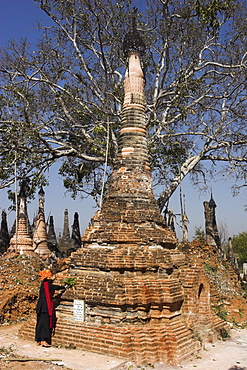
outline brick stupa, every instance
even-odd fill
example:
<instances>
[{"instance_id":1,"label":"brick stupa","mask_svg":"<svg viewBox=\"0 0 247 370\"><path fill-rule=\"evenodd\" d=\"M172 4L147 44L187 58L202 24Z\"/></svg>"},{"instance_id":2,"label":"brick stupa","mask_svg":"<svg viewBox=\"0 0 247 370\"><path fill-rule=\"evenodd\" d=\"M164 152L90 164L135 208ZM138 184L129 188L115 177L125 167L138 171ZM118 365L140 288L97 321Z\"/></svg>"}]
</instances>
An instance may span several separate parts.
<instances>
[{"instance_id":1,"label":"brick stupa","mask_svg":"<svg viewBox=\"0 0 247 370\"><path fill-rule=\"evenodd\" d=\"M12 252L22 254L34 254L33 246L33 242L28 232L28 222L25 204L25 197L21 196L20 197L18 219L16 231L10 240L10 244L8 249L6 253L10 253Z\"/></svg>"},{"instance_id":2,"label":"brick stupa","mask_svg":"<svg viewBox=\"0 0 247 370\"><path fill-rule=\"evenodd\" d=\"M62 236L59 238L58 243L58 249L61 254L65 257L70 255L70 253L69 251L73 245L73 242L70 237L69 224L69 222L68 209L65 209L64 212L64 223Z\"/></svg>"},{"instance_id":3,"label":"brick stupa","mask_svg":"<svg viewBox=\"0 0 247 370\"><path fill-rule=\"evenodd\" d=\"M44 259L45 259L51 256L51 251L48 246L48 240L46 226L45 218L44 205L44 194L45 194L43 189L42 186L39 192L39 208L35 223L35 228L33 234L33 245L34 251L38 254Z\"/></svg>"},{"instance_id":4,"label":"brick stupa","mask_svg":"<svg viewBox=\"0 0 247 370\"><path fill-rule=\"evenodd\" d=\"M144 88L144 80L140 58L142 43L134 26L126 39L128 58L128 66L125 78L124 89L125 94L123 106L122 119L118 142L119 146L117 158L111 177L108 191L101 208L91 220L91 225L82 237L83 246L71 255L71 266L66 276L77 280L75 286L67 290L57 308L57 321L55 333L51 342L56 345L74 346L81 349L124 358L142 364L161 362L166 363L179 363L184 359L196 353L199 347L198 335L204 338L211 337L225 324L211 312L210 301L209 282L205 275L202 267L194 264L176 247L178 241L173 231L166 228L165 220L161 215L153 193L147 145ZM25 337L33 333L34 322L22 329L20 334Z\"/></svg>"}]
</instances>

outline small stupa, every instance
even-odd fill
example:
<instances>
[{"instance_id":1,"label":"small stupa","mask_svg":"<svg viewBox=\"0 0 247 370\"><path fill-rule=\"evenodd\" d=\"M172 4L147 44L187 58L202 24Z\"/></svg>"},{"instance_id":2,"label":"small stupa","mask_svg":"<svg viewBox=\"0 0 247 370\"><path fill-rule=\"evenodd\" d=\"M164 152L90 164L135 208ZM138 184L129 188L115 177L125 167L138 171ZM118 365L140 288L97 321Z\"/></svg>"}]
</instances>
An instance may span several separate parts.
<instances>
[{"instance_id":1,"label":"small stupa","mask_svg":"<svg viewBox=\"0 0 247 370\"><path fill-rule=\"evenodd\" d=\"M23 212L26 218L28 233L31 239L32 237L32 227L30 223L28 215L27 202L27 194L29 190L29 184L28 186L29 180L26 178L24 178L20 183L20 189L19 193L17 197L17 216L15 219L10 232L10 237L11 239L16 231L16 220L18 220L19 215L20 203L21 199L24 205L22 208L23 208Z\"/></svg>"},{"instance_id":2,"label":"small stupa","mask_svg":"<svg viewBox=\"0 0 247 370\"><path fill-rule=\"evenodd\" d=\"M69 250L70 250L73 244L73 243L70 237L69 222L69 220L68 209L65 209L64 212L64 220L62 236L58 238L58 246L57 244L58 249L62 256L66 257L67 256L70 254Z\"/></svg>"},{"instance_id":3,"label":"small stupa","mask_svg":"<svg viewBox=\"0 0 247 370\"><path fill-rule=\"evenodd\" d=\"M10 240L10 244L8 249L7 252L13 252L21 254L29 254L34 252L33 247L33 242L28 232L28 224L25 200L26 198L22 191L20 195L19 202L18 221L16 230L14 234Z\"/></svg>"},{"instance_id":4,"label":"small stupa","mask_svg":"<svg viewBox=\"0 0 247 370\"><path fill-rule=\"evenodd\" d=\"M48 242L46 226L44 210L44 197L45 193L42 187L41 188L38 194L39 194L39 205L38 214L35 221L35 227L33 233L33 248L35 252L45 259L51 256L51 251L48 246Z\"/></svg>"},{"instance_id":5,"label":"small stupa","mask_svg":"<svg viewBox=\"0 0 247 370\"><path fill-rule=\"evenodd\" d=\"M10 240L8 229L7 220L7 215L5 210L2 210L2 217L0 231L0 255L4 253L8 249Z\"/></svg>"},{"instance_id":6,"label":"small stupa","mask_svg":"<svg viewBox=\"0 0 247 370\"><path fill-rule=\"evenodd\" d=\"M82 243L80 229L79 221L79 217L78 212L75 212L74 215L74 221L73 221L71 237L73 244L72 249L73 247L73 251L75 251L79 248L81 247Z\"/></svg>"},{"instance_id":7,"label":"small stupa","mask_svg":"<svg viewBox=\"0 0 247 370\"><path fill-rule=\"evenodd\" d=\"M55 231L54 222L53 216L50 216L49 219L49 223L47 236L48 240L49 249L53 250L56 249L57 245L57 240Z\"/></svg>"},{"instance_id":8,"label":"small stupa","mask_svg":"<svg viewBox=\"0 0 247 370\"><path fill-rule=\"evenodd\" d=\"M215 247L220 250L221 250L221 243L219 235L218 230L216 219L216 208L217 206L211 191L211 196L209 201L204 201L203 203L204 207L205 221L205 228L206 242L207 244Z\"/></svg>"}]
</instances>

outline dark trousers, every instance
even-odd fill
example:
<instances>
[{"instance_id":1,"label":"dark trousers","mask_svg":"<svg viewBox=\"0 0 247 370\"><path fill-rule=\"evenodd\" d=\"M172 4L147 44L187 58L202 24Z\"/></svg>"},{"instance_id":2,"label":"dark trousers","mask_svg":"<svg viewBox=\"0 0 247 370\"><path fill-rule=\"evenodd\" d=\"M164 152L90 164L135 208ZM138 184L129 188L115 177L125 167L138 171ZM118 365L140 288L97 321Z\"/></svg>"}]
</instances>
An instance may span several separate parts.
<instances>
[{"instance_id":1,"label":"dark trousers","mask_svg":"<svg viewBox=\"0 0 247 370\"><path fill-rule=\"evenodd\" d=\"M46 340L48 342L50 342L51 337L50 318L49 314L47 313L39 313L41 314L37 314L37 319L35 335L35 341L38 342Z\"/></svg>"}]
</instances>

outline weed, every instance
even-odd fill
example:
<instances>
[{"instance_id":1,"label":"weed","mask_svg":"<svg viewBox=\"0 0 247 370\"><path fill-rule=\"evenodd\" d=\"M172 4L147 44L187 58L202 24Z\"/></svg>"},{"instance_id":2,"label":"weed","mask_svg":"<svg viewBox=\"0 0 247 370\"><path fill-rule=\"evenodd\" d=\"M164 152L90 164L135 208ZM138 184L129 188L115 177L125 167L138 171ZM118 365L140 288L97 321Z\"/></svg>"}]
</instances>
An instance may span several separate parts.
<instances>
[{"instance_id":1,"label":"weed","mask_svg":"<svg viewBox=\"0 0 247 370\"><path fill-rule=\"evenodd\" d=\"M215 266L213 266L209 263L205 263L204 265L204 269L206 273L211 274L217 273L218 269L219 269L218 266L213 267Z\"/></svg>"},{"instance_id":2,"label":"weed","mask_svg":"<svg viewBox=\"0 0 247 370\"><path fill-rule=\"evenodd\" d=\"M205 263L204 266L204 270L209 273L213 272L213 269L211 265L207 263Z\"/></svg>"},{"instance_id":3,"label":"weed","mask_svg":"<svg viewBox=\"0 0 247 370\"><path fill-rule=\"evenodd\" d=\"M15 282L17 285L22 284L22 281L20 279L16 278L15 277Z\"/></svg>"},{"instance_id":4,"label":"weed","mask_svg":"<svg viewBox=\"0 0 247 370\"><path fill-rule=\"evenodd\" d=\"M8 354L9 352L9 350L7 348L3 347L1 347L0 349L0 353L1 352L5 354Z\"/></svg>"},{"instance_id":5,"label":"weed","mask_svg":"<svg viewBox=\"0 0 247 370\"><path fill-rule=\"evenodd\" d=\"M244 313L242 308L239 308L239 314L240 318L242 318Z\"/></svg>"},{"instance_id":6,"label":"weed","mask_svg":"<svg viewBox=\"0 0 247 370\"><path fill-rule=\"evenodd\" d=\"M228 330L227 330L224 328L223 327L220 331L221 338L223 339L230 338L230 334L229 334Z\"/></svg>"},{"instance_id":7,"label":"weed","mask_svg":"<svg viewBox=\"0 0 247 370\"><path fill-rule=\"evenodd\" d=\"M247 286L246 282L241 282L241 286L243 291L242 296L245 298L247 298Z\"/></svg>"},{"instance_id":8,"label":"weed","mask_svg":"<svg viewBox=\"0 0 247 370\"><path fill-rule=\"evenodd\" d=\"M239 327L241 325L234 319L233 318L232 322L235 327Z\"/></svg>"},{"instance_id":9,"label":"weed","mask_svg":"<svg viewBox=\"0 0 247 370\"><path fill-rule=\"evenodd\" d=\"M215 311L215 312L222 320L227 321L227 319L228 313L226 309L224 309L220 306L219 306L213 310Z\"/></svg>"},{"instance_id":10,"label":"weed","mask_svg":"<svg viewBox=\"0 0 247 370\"><path fill-rule=\"evenodd\" d=\"M68 288L70 288L74 286L76 282L76 279L74 278L65 278L63 281L65 285L67 285Z\"/></svg>"}]
</instances>

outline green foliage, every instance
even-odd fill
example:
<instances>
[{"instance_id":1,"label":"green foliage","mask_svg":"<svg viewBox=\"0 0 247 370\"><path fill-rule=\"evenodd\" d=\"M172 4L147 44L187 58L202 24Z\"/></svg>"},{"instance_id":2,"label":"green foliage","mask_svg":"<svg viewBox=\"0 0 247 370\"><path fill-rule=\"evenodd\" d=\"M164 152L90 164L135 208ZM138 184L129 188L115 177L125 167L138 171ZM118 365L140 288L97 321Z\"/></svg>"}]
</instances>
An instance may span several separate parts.
<instances>
[{"instance_id":1,"label":"green foliage","mask_svg":"<svg viewBox=\"0 0 247 370\"><path fill-rule=\"evenodd\" d=\"M63 281L63 283L67 285L68 289L69 288L73 287L76 283L76 278L65 278Z\"/></svg>"},{"instance_id":2,"label":"green foliage","mask_svg":"<svg viewBox=\"0 0 247 370\"><path fill-rule=\"evenodd\" d=\"M16 278L15 277L15 282L17 285L22 284L22 281L20 279Z\"/></svg>"},{"instance_id":3,"label":"green foliage","mask_svg":"<svg viewBox=\"0 0 247 370\"><path fill-rule=\"evenodd\" d=\"M240 270L242 271L243 263L247 263L247 232L241 232L240 234L236 235L233 236L232 241L232 245L234 253L238 256L237 257L238 261Z\"/></svg>"},{"instance_id":4,"label":"green foliage","mask_svg":"<svg viewBox=\"0 0 247 370\"><path fill-rule=\"evenodd\" d=\"M204 266L204 270L209 273L212 273L213 271L213 269L211 265L207 263L205 263Z\"/></svg>"},{"instance_id":5,"label":"green foliage","mask_svg":"<svg viewBox=\"0 0 247 370\"><path fill-rule=\"evenodd\" d=\"M222 306L218 306L218 307L214 309L215 312L222 320L227 321L227 319L228 313L226 309L222 308Z\"/></svg>"},{"instance_id":6,"label":"green foliage","mask_svg":"<svg viewBox=\"0 0 247 370\"><path fill-rule=\"evenodd\" d=\"M63 159L59 174L63 175L65 188L75 196L79 190L83 196L92 195L96 200L101 189L105 163L107 159L107 176L116 159L123 95L123 81L127 63L122 50L123 38L129 30L132 21L131 14L135 2L123 0L70 1L66 0L35 0L41 11L46 13L49 25L38 24L41 36L34 47L26 40L10 41L5 49L0 50L0 187L8 186L14 182L14 165L16 164L18 180L30 177L32 191L46 181L47 172L54 163ZM202 187L213 176L220 177L235 173L240 186L246 181L246 96L245 92L246 68L246 6L234 0L191 0L187 1L173 0L164 1L144 0L137 16L137 27L146 45L146 53L142 60L146 83L148 147L155 185L161 185L167 188L160 205L164 204L185 176L190 175L192 183ZM226 164L217 171L217 161ZM204 167L203 163L213 163L212 168ZM106 150L109 146L108 154L106 159Z\"/></svg>"},{"instance_id":7,"label":"green foliage","mask_svg":"<svg viewBox=\"0 0 247 370\"><path fill-rule=\"evenodd\" d=\"M230 14L227 14L230 5L231 5L235 2L231 1L213 0L212 0L205 2L206 1L197 0L196 2L195 9L199 18L199 19L202 23L207 24L209 31L213 34L219 35L218 34L219 30L221 25L222 25L222 13L226 14L226 16L230 17Z\"/></svg>"},{"instance_id":8,"label":"green foliage","mask_svg":"<svg viewBox=\"0 0 247 370\"><path fill-rule=\"evenodd\" d=\"M205 244L205 234L204 230L200 227L195 227L195 234L193 238L193 239L197 239L199 240L201 244Z\"/></svg>"},{"instance_id":9,"label":"green foliage","mask_svg":"<svg viewBox=\"0 0 247 370\"><path fill-rule=\"evenodd\" d=\"M218 269L218 266L213 266L209 263L205 262L204 267L205 272L209 275L213 275L217 273Z\"/></svg>"},{"instance_id":10,"label":"green foliage","mask_svg":"<svg viewBox=\"0 0 247 370\"><path fill-rule=\"evenodd\" d=\"M228 330L227 330L223 328L221 329L220 330L220 334L222 339L230 338L231 337Z\"/></svg>"},{"instance_id":11,"label":"green foliage","mask_svg":"<svg viewBox=\"0 0 247 370\"><path fill-rule=\"evenodd\" d=\"M247 283L244 281L242 281L241 284L241 286L243 290L243 297L246 298L247 298Z\"/></svg>"}]
</instances>

